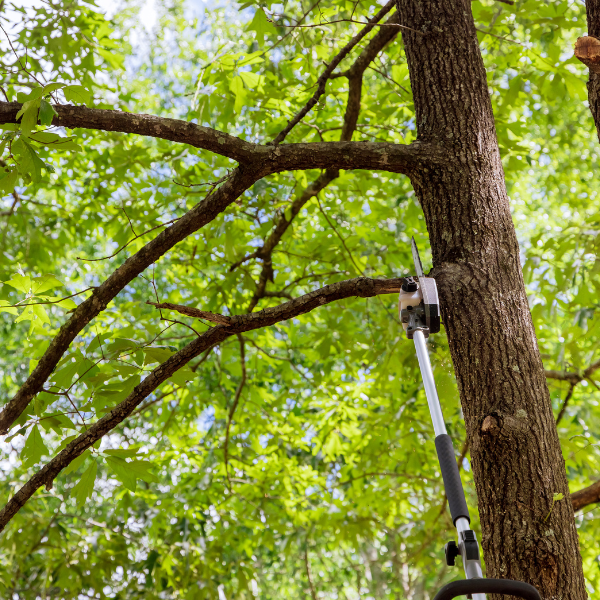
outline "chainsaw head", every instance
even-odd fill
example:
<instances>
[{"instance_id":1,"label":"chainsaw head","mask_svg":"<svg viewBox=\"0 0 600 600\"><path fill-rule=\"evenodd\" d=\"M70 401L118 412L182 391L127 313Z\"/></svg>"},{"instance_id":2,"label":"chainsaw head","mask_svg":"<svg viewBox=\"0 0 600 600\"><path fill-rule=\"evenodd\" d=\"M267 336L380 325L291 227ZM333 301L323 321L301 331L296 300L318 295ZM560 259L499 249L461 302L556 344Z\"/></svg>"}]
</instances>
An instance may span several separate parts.
<instances>
[{"instance_id":1,"label":"chainsaw head","mask_svg":"<svg viewBox=\"0 0 600 600\"><path fill-rule=\"evenodd\" d=\"M421 330L425 337L440 331L441 323L437 288L434 278L424 277L422 265L415 240L411 239L411 248L417 277L410 277L406 278L401 288L399 300L399 316L408 338L412 339L415 331Z\"/></svg>"}]
</instances>

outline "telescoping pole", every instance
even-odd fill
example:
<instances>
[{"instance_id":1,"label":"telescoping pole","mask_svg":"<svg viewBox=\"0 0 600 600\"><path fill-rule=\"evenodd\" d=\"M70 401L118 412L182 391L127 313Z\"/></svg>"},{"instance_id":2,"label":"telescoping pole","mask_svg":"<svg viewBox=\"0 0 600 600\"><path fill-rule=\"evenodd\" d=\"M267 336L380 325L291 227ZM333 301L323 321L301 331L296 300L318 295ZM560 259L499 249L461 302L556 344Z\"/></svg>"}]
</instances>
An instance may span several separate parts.
<instances>
[{"instance_id":1,"label":"telescoping pole","mask_svg":"<svg viewBox=\"0 0 600 600\"><path fill-rule=\"evenodd\" d=\"M479 579L483 577L479 555L479 547L474 533L470 527L470 518L451 439L447 433L439 400L427 349L425 336L422 330L415 330L413 336L414 342L435 433L435 443L447 498L453 521L458 533L459 543L451 542L446 545L446 559L448 564L454 564L454 559L459 553L462 557L466 579ZM486 600L486 595L482 593L475 593L472 600Z\"/></svg>"}]
</instances>

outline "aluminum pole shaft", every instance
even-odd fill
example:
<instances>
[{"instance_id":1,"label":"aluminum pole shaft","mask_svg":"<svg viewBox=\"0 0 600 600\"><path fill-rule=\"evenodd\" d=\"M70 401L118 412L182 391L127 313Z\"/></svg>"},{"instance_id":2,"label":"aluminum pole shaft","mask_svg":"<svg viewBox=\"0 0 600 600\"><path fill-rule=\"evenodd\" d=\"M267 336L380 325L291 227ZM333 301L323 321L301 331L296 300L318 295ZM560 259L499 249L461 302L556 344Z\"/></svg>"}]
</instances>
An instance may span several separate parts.
<instances>
[{"instance_id":1,"label":"aluminum pole shaft","mask_svg":"<svg viewBox=\"0 0 600 600\"><path fill-rule=\"evenodd\" d=\"M422 331L418 330L414 333L413 338L424 385L426 395L436 437L446 433L446 429L442 411L435 383L427 349L426 340ZM482 577L481 565L479 560L467 560L466 554L464 550L464 546L461 545L461 551L465 573L467 579L478 578ZM465 518L459 518L456 523L456 527L459 533L466 530L470 529L469 521ZM486 594L477 593L472 596L474 600L486 600Z\"/></svg>"},{"instance_id":2,"label":"aluminum pole shaft","mask_svg":"<svg viewBox=\"0 0 600 600\"><path fill-rule=\"evenodd\" d=\"M433 424L435 435L446 434L446 429L430 362L425 338L422 331L416 330L414 334L413 338L424 385L426 395Z\"/></svg>"}]
</instances>

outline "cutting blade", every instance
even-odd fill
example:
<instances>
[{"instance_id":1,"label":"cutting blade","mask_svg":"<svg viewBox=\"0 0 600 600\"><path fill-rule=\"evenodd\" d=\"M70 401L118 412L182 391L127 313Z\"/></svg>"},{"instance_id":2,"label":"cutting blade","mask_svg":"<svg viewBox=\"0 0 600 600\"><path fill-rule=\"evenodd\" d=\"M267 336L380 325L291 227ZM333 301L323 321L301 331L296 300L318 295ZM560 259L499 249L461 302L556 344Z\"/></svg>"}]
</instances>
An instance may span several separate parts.
<instances>
[{"instance_id":1,"label":"cutting blade","mask_svg":"<svg viewBox=\"0 0 600 600\"><path fill-rule=\"evenodd\" d=\"M419 254L414 237L411 237L411 247L416 274L419 278L424 276L423 269Z\"/></svg>"}]
</instances>

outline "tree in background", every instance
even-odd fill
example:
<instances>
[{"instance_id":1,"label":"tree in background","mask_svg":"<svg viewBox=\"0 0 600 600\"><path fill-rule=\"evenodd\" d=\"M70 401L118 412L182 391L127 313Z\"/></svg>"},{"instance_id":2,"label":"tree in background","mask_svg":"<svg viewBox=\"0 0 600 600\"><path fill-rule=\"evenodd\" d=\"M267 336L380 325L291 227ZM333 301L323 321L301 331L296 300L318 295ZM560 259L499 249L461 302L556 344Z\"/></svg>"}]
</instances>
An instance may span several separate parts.
<instances>
[{"instance_id":1,"label":"tree in background","mask_svg":"<svg viewBox=\"0 0 600 600\"><path fill-rule=\"evenodd\" d=\"M3 392L7 399L0 416L4 440L1 579L6 597L312 597L428 597L458 573L442 567L440 551L451 527L440 485L429 418L413 352L397 320L394 295L410 268L409 235L429 241L447 337L437 335L429 344L450 431L465 438L457 459L471 481L472 506L477 498L487 576L529 580L547 598L582 598L598 589L597 515L588 506L599 500L598 405L598 214L594 170L598 157L582 67L569 49L585 29L583 6L557 2L398 1L380 5L352 2L224 5L196 18L192 5L171 3L155 7L158 20L150 34L135 24L149 7L123 4L110 21L89 3L46 3L26 8L3 4L2 190L5 195L2 236ZM596 73L591 73L589 105L597 114ZM596 6L588 5L589 35L597 35Z\"/></svg>"}]
</instances>

